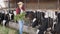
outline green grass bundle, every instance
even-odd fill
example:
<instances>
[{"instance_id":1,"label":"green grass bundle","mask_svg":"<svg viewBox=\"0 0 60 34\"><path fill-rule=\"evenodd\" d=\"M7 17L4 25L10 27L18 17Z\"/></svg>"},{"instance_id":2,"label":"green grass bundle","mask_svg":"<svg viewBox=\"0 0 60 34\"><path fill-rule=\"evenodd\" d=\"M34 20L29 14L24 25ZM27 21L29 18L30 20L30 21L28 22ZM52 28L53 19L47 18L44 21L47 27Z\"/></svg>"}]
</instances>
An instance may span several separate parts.
<instances>
[{"instance_id":1,"label":"green grass bundle","mask_svg":"<svg viewBox=\"0 0 60 34\"><path fill-rule=\"evenodd\" d=\"M25 13L21 13L23 14L18 14L15 16L14 17L15 22L17 19L17 21L20 20L24 19Z\"/></svg>"}]
</instances>

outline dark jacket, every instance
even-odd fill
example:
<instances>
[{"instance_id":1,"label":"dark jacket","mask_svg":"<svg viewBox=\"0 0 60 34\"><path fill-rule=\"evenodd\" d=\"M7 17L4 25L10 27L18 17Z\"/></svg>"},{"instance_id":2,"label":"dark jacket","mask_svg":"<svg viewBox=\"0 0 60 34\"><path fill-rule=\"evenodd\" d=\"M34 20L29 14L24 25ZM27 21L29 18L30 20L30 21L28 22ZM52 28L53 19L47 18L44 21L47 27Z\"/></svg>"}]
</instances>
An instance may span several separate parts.
<instances>
[{"instance_id":1,"label":"dark jacket","mask_svg":"<svg viewBox=\"0 0 60 34\"><path fill-rule=\"evenodd\" d=\"M21 12L20 8L16 8L16 14L20 14L20 10ZM24 6L23 5L22 10L25 10Z\"/></svg>"}]
</instances>

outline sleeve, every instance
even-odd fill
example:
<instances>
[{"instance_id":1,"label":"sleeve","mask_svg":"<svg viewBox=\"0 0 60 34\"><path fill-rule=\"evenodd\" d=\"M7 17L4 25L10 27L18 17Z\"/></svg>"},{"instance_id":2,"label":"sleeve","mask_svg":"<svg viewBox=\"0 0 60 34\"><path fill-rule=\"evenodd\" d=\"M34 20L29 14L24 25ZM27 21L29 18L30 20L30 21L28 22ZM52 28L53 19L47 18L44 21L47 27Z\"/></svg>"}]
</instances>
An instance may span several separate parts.
<instances>
[{"instance_id":1,"label":"sleeve","mask_svg":"<svg viewBox=\"0 0 60 34\"><path fill-rule=\"evenodd\" d=\"M16 8L16 14L18 14L18 8Z\"/></svg>"}]
</instances>

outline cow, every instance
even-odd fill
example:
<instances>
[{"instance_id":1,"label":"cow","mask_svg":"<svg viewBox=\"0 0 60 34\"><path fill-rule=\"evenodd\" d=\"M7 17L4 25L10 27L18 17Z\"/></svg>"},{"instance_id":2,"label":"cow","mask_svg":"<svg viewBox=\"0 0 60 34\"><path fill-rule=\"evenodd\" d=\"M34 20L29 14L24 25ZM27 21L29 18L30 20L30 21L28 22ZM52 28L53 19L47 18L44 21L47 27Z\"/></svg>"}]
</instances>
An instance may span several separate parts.
<instances>
[{"instance_id":1,"label":"cow","mask_svg":"<svg viewBox=\"0 0 60 34\"><path fill-rule=\"evenodd\" d=\"M38 30L39 30L38 34L44 34L44 31L46 31L48 27L52 27L52 22L53 22L53 19L49 17L49 18L46 18L44 17L45 16L45 13L44 12L37 12L37 11L36 12L32 12L32 11L31 12L26 12L27 14L26 14L26 17L29 19L32 20L32 27L35 28L36 26L39 26ZM49 20L52 21L51 23L49 23ZM40 26L39 25L40 25Z\"/></svg>"}]
</instances>

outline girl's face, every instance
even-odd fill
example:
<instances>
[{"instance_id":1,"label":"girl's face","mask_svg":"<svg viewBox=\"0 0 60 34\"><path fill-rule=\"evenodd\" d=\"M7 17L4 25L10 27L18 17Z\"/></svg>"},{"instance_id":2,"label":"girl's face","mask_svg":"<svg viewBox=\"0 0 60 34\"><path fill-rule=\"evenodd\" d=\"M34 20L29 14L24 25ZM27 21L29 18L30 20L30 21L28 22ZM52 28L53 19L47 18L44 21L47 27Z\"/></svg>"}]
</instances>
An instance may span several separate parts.
<instances>
[{"instance_id":1,"label":"girl's face","mask_svg":"<svg viewBox=\"0 0 60 34\"><path fill-rule=\"evenodd\" d=\"M20 9L23 5L21 4L17 6L19 6Z\"/></svg>"}]
</instances>

